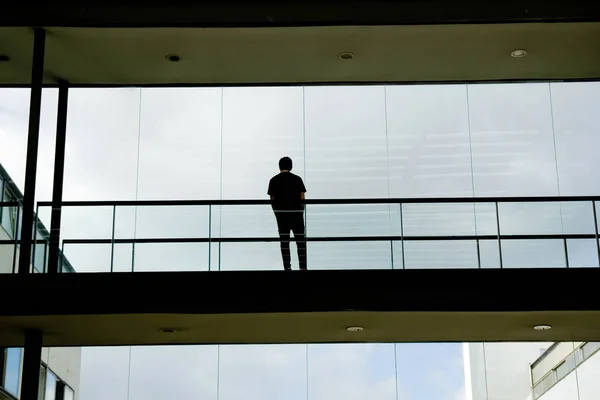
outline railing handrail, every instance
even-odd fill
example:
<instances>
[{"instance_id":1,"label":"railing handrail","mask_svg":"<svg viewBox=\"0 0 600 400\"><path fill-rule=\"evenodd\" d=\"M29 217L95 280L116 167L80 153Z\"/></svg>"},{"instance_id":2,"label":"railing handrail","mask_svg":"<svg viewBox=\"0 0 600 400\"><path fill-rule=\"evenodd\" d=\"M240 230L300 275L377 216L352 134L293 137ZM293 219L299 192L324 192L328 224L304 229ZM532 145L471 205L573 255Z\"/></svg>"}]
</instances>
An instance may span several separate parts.
<instances>
[{"instance_id":1,"label":"railing handrail","mask_svg":"<svg viewBox=\"0 0 600 400\"><path fill-rule=\"evenodd\" d=\"M473 203L528 203L551 202L581 202L600 201L600 196L531 196L527 197L448 197L426 198L365 198L343 199L307 199L302 202L309 205L364 204L437 204L444 203L448 204ZM37 202L39 207L58 206L128 206L203 206L236 205L270 205L271 201L267 199L232 199L230 200L128 200L80 201L64 201L60 202L44 201Z\"/></svg>"}]
</instances>

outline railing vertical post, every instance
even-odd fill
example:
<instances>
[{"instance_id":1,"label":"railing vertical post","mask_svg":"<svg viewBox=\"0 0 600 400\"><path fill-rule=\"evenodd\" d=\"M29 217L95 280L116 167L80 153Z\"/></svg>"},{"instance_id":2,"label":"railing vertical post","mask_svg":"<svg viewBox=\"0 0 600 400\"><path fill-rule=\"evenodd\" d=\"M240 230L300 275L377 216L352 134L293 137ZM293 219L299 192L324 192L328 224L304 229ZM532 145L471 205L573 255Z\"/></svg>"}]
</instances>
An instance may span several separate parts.
<instances>
[{"instance_id":1,"label":"railing vertical post","mask_svg":"<svg viewBox=\"0 0 600 400\"><path fill-rule=\"evenodd\" d=\"M209 204L208 209L208 239L209 237L208 244L208 271L212 270L211 269L212 247L212 205Z\"/></svg>"},{"instance_id":2,"label":"railing vertical post","mask_svg":"<svg viewBox=\"0 0 600 400\"><path fill-rule=\"evenodd\" d=\"M35 199L40 123L42 89L44 70L44 65L46 34L44 29L35 27L34 32L33 56L31 80L31 87L28 130L27 149L24 192L23 201L23 210L21 234L21 241L18 272L21 274L30 274L31 262L33 212Z\"/></svg>"},{"instance_id":3,"label":"railing vertical post","mask_svg":"<svg viewBox=\"0 0 600 400\"><path fill-rule=\"evenodd\" d=\"M568 250L567 239L565 238L563 238L564 254L565 258L565 262L566 268L569 268L569 261Z\"/></svg>"},{"instance_id":4,"label":"railing vertical post","mask_svg":"<svg viewBox=\"0 0 600 400\"><path fill-rule=\"evenodd\" d=\"M111 247L110 268L110 272L112 273L114 269L114 259L115 237L116 215L116 205L113 205L112 216L112 222L111 243Z\"/></svg>"},{"instance_id":5,"label":"railing vertical post","mask_svg":"<svg viewBox=\"0 0 600 400\"><path fill-rule=\"evenodd\" d=\"M502 252L501 231L500 225L499 210L499 206L498 201L495 201L496 222L498 239L498 243L499 259L500 269L504 268L503 267L503 256Z\"/></svg>"},{"instance_id":6,"label":"railing vertical post","mask_svg":"<svg viewBox=\"0 0 600 400\"><path fill-rule=\"evenodd\" d=\"M36 271L35 270L36 255L37 241L37 234L39 223L39 205L38 205L35 210L35 215L33 231L33 237L31 251L31 264L32 272ZM44 267L42 264L42 271L40 272L44 273L45 272ZM20 255L22 256L22 251Z\"/></svg>"},{"instance_id":7,"label":"railing vertical post","mask_svg":"<svg viewBox=\"0 0 600 400\"><path fill-rule=\"evenodd\" d=\"M59 272L59 248L62 212L63 189L65 157L66 136L69 82L62 80L59 83L58 104L55 151L52 201L49 252L48 273L51 274Z\"/></svg>"},{"instance_id":8,"label":"railing vertical post","mask_svg":"<svg viewBox=\"0 0 600 400\"><path fill-rule=\"evenodd\" d=\"M17 251L18 247L17 245L19 242L20 229L19 220L20 220L22 204L19 201L17 204L17 209L15 226L14 243L13 255L12 272L15 273L16 271L17 266L17 262L16 261L18 252Z\"/></svg>"},{"instance_id":9,"label":"railing vertical post","mask_svg":"<svg viewBox=\"0 0 600 400\"><path fill-rule=\"evenodd\" d=\"M402 258L401 256L402 262L402 269L406 269L405 262L405 246L404 237L403 216L403 203L399 203L400 219L400 228L401 244L401 248Z\"/></svg>"},{"instance_id":10,"label":"railing vertical post","mask_svg":"<svg viewBox=\"0 0 600 400\"><path fill-rule=\"evenodd\" d=\"M598 219L597 215L596 202L592 200L592 206L594 222L595 232L595 239L596 243L597 251L599 266L600 268L600 245L599 234Z\"/></svg>"}]
</instances>

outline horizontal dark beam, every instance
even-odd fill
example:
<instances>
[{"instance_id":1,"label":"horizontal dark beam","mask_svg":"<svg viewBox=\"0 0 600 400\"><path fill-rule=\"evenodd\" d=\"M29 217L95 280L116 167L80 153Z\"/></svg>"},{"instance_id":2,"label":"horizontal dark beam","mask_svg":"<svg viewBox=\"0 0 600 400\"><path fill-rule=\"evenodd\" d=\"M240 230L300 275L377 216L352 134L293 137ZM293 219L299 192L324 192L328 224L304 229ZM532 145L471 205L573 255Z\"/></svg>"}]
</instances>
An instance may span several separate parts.
<instances>
[{"instance_id":1,"label":"horizontal dark beam","mask_svg":"<svg viewBox=\"0 0 600 400\"><path fill-rule=\"evenodd\" d=\"M436 204L445 203L453 204L466 203L470 204L477 203L521 203L544 202L567 202L600 201L600 196L531 196L529 197L448 197L426 198L380 198L306 199L303 203L309 205L372 204ZM54 203L50 201L37 202L39 207L62 206L68 207L83 206L131 206L188 206L231 205L270 205L272 201L265 199L240 199L236 200L129 200L113 201L109 200L103 201L66 201Z\"/></svg>"},{"instance_id":2,"label":"horizontal dark beam","mask_svg":"<svg viewBox=\"0 0 600 400\"><path fill-rule=\"evenodd\" d=\"M352 25L436 24L459 23L473 23L593 21L600 20L600 6L599 2L577 0L567 1L514 0L510 1L492 0L475 2L466 0L431 1L427 0L365 1L327 1L313 2L300 1L276 2L252 0L240 1L215 0L203 2L163 1L145 2L122 1L118 3L83 1L68 3L22 1L18 2L9 2L0 9L0 26L62 26L85 27L239 27Z\"/></svg>"},{"instance_id":3,"label":"horizontal dark beam","mask_svg":"<svg viewBox=\"0 0 600 400\"><path fill-rule=\"evenodd\" d=\"M597 283L600 278L600 269L552 269L384 270L312 271L272 271L168 272L104 273L9 275L0 276L0 292L7 298L29 300L8 302L0 308L0 316L111 314L221 314L360 311L397 312L518 312L541 311L581 311L600 310L600 298L597 294ZM52 301L34 301L40 294L52 292Z\"/></svg>"}]
</instances>

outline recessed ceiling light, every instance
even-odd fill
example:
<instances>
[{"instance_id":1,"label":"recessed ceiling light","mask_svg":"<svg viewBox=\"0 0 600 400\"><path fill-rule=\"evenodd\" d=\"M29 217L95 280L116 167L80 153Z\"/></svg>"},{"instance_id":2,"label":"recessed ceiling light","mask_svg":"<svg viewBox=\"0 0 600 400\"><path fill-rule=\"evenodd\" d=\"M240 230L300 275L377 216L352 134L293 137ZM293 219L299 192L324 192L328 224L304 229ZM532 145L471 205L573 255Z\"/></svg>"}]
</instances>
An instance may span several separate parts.
<instances>
[{"instance_id":1,"label":"recessed ceiling light","mask_svg":"<svg viewBox=\"0 0 600 400\"><path fill-rule=\"evenodd\" d=\"M541 325L536 325L532 328L535 330L540 331L546 331L552 329L552 326L550 325L545 324L539 324Z\"/></svg>"},{"instance_id":2,"label":"recessed ceiling light","mask_svg":"<svg viewBox=\"0 0 600 400\"><path fill-rule=\"evenodd\" d=\"M338 57L339 59L344 60L350 60L354 58L354 54L350 52L343 52L338 55Z\"/></svg>"},{"instance_id":3,"label":"recessed ceiling light","mask_svg":"<svg viewBox=\"0 0 600 400\"><path fill-rule=\"evenodd\" d=\"M527 51L523 49L516 49L511 52L511 56L514 58L520 58L524 57L527 53Z\"/></svg>"},{"instance_id":4,"label":"recessed ceiling light","mask_svg":"<svg viewBox=\"0 0 600 400\"><path fill-rule=\"evenodd\" d=\"M359 326L350 326L345 329L349 332L358 332L363 331L363 327Z\"/></svg>"},{"instance_id":5,"label":"recessed ceiling light","mask_svg":"<svg viewBox=\"0 0 600 400\"><path fill-rule=\"evenodd\" d=\"M166 333L168 334L175 333L177 330L174 328L162 328L158 330L162 333Z\"/></svg>"},{"instance_id":6,"label":"recessed ceiling light","mask_svg":"<svg viewBox=\"0 0 600 400\"><path fill-rule=\"evenodd\" d=\"M10 57L9 56L4 54L0 54L0 62L6 62L10 61Z\"/></svg>"},{"instance_id":7,"label":"recessed ceiling light","mask_svg":"<svg viewBox=\"0 0 600 400\"><path fill-rule=\"evenodd\" d=\"M175 54L167 54L165 58L169 61L172 62L178 62L182 59L181 58L179 55Z\"/></svg>"}]
</instances>

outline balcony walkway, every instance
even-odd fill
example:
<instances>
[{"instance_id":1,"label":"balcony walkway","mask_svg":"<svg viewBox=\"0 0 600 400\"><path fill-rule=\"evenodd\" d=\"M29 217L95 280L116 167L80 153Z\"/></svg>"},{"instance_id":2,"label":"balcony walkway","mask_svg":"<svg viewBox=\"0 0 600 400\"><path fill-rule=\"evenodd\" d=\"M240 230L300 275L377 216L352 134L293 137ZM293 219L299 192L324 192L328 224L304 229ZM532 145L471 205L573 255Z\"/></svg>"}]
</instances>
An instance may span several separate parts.
<instances>
[{"instance_id":1,"label":"balcony walkway","mask_svg":"<svg viewBox=\"0 0 600 400\"><path fill-rule=\"evenodd\" d=\"M600 336L600 298L597 294L600 269L583 269L445 270L401 270L209 272L61 274L0 275L0 292L5 300L0 308L0 346L22 346L24 329L40 329L45 332L44 346L79 345L124 345L143 344L379 342L440 341L524 341L598 340ZM552 330L539 333L531 328L537 324L551 324ZM346 332L347 326L362 326L365 330L356 333ZM176 329L173 333L160 332L162 328Z\"/></svg>"}]
</instances>

